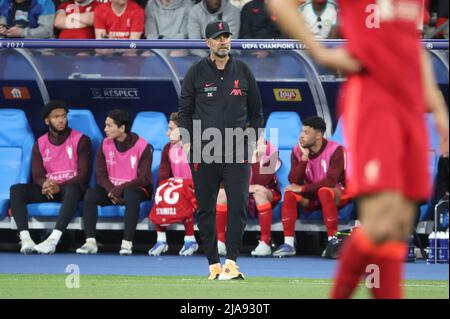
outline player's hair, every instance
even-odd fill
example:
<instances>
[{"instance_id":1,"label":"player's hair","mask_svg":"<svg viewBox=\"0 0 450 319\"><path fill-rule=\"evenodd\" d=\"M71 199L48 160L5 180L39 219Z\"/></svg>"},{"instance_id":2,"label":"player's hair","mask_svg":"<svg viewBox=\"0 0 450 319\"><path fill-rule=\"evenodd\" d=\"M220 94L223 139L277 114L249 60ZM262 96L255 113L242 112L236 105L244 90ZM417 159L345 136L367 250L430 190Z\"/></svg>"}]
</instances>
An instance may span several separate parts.
<instances>
[{"instance_id":1,"label":"player's hair","mask_svg":"<svg viewBox=\"0 0 450 319\"><path fill-rule=\"evenodd\" d=\"M324 120L320 117L316 116L312 116L307 118L302 121L302 125L305 126L312 127L313 129L321 131L323 134L326 130L326 124Z\"/></svg>"},{"instance_id":2,"label":"player's hair","mask_svg":"<svg viewBox=\"0 0 450 319\"><path fill-rule=\"evenodd\" d=\"M169 117L169 121L173 121L178 127L179 121L179 114L178 112L174 112L172 113L171 113Z\"/></svg>"},{"instance_id":3,"label":"player's hair","mask_svg":"<svg viewBox=\"0 0 450 319\"><path fill-rule=\"evenodd\" d=\"M42 115L43 119L47 118L49 115L53 110L61 108L65 110L67 114L69 111L69 110L66 103L64 101L60 100L51 100L45 105L42 111Z\"/></svg>"},{"instance_id":4,"label":"player's hair","mask_svg":"<svg viewBox=\"0 0 450 319\"><path fill-rule=\"evenodd\" d=\"M129 133L131 129L131 125L132 121L131 117L127 111L120 109L114 109L110 111L109 112L107 116L107 117L111 118L118 127L121 127L123 124L125 127L125 133Z\"/></svg>"}]
</instances>

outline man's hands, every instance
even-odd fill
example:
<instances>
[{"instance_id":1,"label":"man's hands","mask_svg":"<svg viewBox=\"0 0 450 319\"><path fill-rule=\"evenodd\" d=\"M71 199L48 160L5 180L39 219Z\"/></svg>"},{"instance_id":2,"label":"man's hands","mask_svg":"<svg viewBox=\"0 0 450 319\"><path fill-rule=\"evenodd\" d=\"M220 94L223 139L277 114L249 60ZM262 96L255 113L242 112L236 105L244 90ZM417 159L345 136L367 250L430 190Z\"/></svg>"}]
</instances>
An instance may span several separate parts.
<instances>
[{"instance_id":1,"label":"man's hands","mask_svg":"<svg viewBox=\"0 0 450 319\"><path fill-rule=\"evenodd\" d=\"M15 26L10 28L5 31L5 36L9 37L10 38L16 38L23 37L23 29L19 27Z\"/></svg>"},{"instance_id":2,"label":"man's hands","mask_svg":"<svg viewBox=\"0 0 450 319\"><path fill-rule=\"evenodd\" d=\"M55 182L51 180L47 180L43 183L42 188L42 194L48 198L46 199L54 199L54 195L59 194L61 191L60 186Z\"/></svg>"},{"instance_id":3,"label":"man's hands","mask_svg":"<svg viewBox=\"0 0 450 319\"><path fill-rule=\"evenodd\" d=\"M309 157L310 150L307 148L303 148L299 140L298 144L300 148L301 152L301 160L304 162L308 161Z\"/></svg>"},{"instance_id":4,"label":"man's hands","mask_svg":"<svg viewBox=\"0 0 450 319\"><path fill-rule=\"evenodd\" d=\"M296 193L301 193L303 191L303 187L300 185L296 184L292 184L288 186L285 189L285 191L290 191Z\"/></svg>"},{"instance_id":5,"label":"man's hands","mask_svg":"<svg viewBox=\"0 0 450 319\"><path fill-rule=\"evenodd\" d=\"M110 197L111 202L115 205L124 203L123 199L119 198L115 196L110 192L107 195L109 199Z\"/></svg>"}]
</instances>

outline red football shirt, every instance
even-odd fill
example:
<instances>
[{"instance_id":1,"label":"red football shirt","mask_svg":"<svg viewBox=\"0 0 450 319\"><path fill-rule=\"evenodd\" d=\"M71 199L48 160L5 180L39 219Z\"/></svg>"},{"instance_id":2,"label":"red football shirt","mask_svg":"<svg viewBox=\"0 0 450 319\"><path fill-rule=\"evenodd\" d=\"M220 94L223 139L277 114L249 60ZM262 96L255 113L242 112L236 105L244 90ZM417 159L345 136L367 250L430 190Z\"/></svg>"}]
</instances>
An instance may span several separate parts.
<instances>
[{"instance_id":1,"label":"red football shirt","mask_svg":"<svg viewBox=\"0 0 450 319\"><path fill-rule=\"evenodd\" d=\"M340 21L343 34L348 41L347 47L352 54L363 63L366 72L361 77L371 83L371 91L363 94L378 95L383 101L376 107L398 107L409 111L424 112L425 105L424 101L421 74L420 50L419 35L417 27L422 18L422 0L340 0Z\"/></svg>"},{"instance_id":2,"label":"red football shirt","mask_svg":"<svg viewBox=\"0 0 450 319\"><path fill-rule=\"evenodd\" d=\"M62 4L58 7L58 11L62 10L65 11L66 16L73 14L79 13L80 14L88 12L94 12L95 8L100 4L95 0L91 0L84 3L80 4L73 0L72 2L66 2ZM59 36L60 39L95 39L94 26L90 27L75 29L66 29L62 30Z\"/></svg>"},{"instance_id":3,"label":"red football shirt","mask_svg":"<svg viewBox=\"0 0 450 319\"><path fill-rule=\"evenodd\" d=\"M109 39L129 39L131 32L144 32L145 21L144 20L144 10L132 0L128 0L126 8L120 15L116 15L112 9L112 3L107 3L99 5L95 12L95 19L94 23L95 29L105 29Z\"/></svg>"}]
</instances>

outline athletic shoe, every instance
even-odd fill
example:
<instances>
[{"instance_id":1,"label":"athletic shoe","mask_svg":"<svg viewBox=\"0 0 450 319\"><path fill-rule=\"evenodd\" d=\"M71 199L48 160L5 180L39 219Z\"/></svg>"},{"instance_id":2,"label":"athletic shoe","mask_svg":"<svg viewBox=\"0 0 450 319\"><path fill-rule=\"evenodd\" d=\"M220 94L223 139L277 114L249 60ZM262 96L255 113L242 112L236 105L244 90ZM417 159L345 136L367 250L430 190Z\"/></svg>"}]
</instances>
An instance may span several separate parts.
<instances>
[{"instance_id":1,"label":"athletic shoe","mask_svg":"<svg viewBox=\"0 0 450 319\"><path fill-rule=\"evenodd\" d=\"M266 243L263 241L259 241L259 243L258 245L251 253L252 256L270 256L272 252L271 251L271 247Z\"/></svg>"},{"instance_id":2,"label":"athletic shoe","mask_svg":"<svg viewBox=\"0 0 450 319\"><path fill-rule=\"evenodd\" d=\"M243 280L245 279L244 275L240 272L239 273L239 268L234 261L227 260L224 266L223 267L221 272L218 278L218 280L236 280L238 279Z\"/></svg>"},{"instance_id":3,"label":"athletic shoe","mask_svg":"<svg viewBox=\"0 0 450 319\"><path fill-rule=\"evenodd\" d=\"M179 252L179 255L184 256L191 256L197 251L199 247L196 241L186 241L183 246Z\"/></svg>"},{"instance_id":4,"label":"athletic shoe","mask_svg":"<svg viewBox=\"0 0 450 319\"><path fill-rule=\"evenodd\" d=\"M156 242L154 246L149 250L148 254L151 256L158 256L162 254L160 253L164 253L168 251L168 246L166 242L159 241L157 242Z\"/></svg>"},{"instance_id":5,"label":"athletic shoe","mask_svg":"<svg viewBox=\"0 0 450 319\"><path fill-rule=\"evenodd\" d=\"M226 256L227 252L225 243L219 240L218 241L217 243L218 247L218 254L221 256Z\"/></svg>"},{"instance_id":6,"label":"athletic shoe","mask_svg":"<svg viewBox=\"0 0 450 319\"><path fill-rule=\"evenodd\" d=\"M52 254L55 252L57 243L53 239L49 238L46 239L46 240L41 243L37 245L33 248L34 251L40 254Z\"/></svg>"},{"instance_id":7,"label":"athletic shoe","mask_svg":"<svg viewBox=\"0 0 450 319\"><path fill-rule=\"evenodd\" d=\"M25 239L27 240L23 240L20 242L21 246L20 253L24 254L28 254L34 252L34 250L33 250L36 245L34 241L31 239Z\"/></svg>"},{"instance_id":8,"label":"athletic shoe","mask_svg":"<svg viewBox=\"0 0 450 319\"><path fill-rule=\"evenodd\" d=\"M281 245L271 254L275 257L279 257L294 256L296 253L296 249L292 246L288 244L285 243Z\"/></svg>"},{"instance_id":9,"label":"athletic shoe","mask_svg":"<svg viewBox=\"0 0 450 319\"><path fill-rule=\"evenodd\" d=\"M128 241L122 240L121 248L119 252L119 254L123 256L128 255L132 255L132 246L133 246L131 241Z\"/></svg>"},{"instance_id":10,"label":"athletic shoe","mask_svg":"<svg viewBox=\"0 0 450 319\"><path fill-rule=\"evenodd\" d=\"M221 267L220 263L216 263L209 266L209 273L208 280L216 280L218 279L221 272Z\"/></svg>"},{"instance_id":11,"label":"athletic shoe","mask_svg":"<svg viewBox=\"0 0 450 319\"><path fill-rule=\"evenodd\" d=\"M84 245L76 250L76 253L79 254L87 255L88 254L97 254L98 250L98 248L97 244L95 240L87 240Z\"/></svg>"}]
</instances>

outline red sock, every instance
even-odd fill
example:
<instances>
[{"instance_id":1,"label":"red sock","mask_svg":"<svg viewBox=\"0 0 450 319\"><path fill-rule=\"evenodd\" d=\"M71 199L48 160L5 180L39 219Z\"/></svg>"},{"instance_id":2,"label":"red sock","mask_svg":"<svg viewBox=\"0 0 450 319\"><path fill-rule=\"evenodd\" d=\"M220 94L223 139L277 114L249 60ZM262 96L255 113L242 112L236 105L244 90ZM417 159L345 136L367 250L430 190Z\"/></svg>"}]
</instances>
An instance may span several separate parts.
<instances>
[{"instance_id":1,"label":"red sock","mask_svg":"<svg viewBox=\"0 0 450 319\"><path fill-rule=\"evenodd\" d=\"M267 245L271 245L270 244L271 226L272 220L272 206L270 203L266 203L266 204L258 206L257 207L258 214L261 231L261 240L265 242Z\"/></svg>"},{"instance_id":2,"label":"red sock","mask_svg":"<svg viewBox=\"0 0 450 319\"><path fill-rule=\"evenodd\" d=\"M290 191L285 192L284 201L282 205L282 213L281 211L284 236L287 237L295 237L295 223L297 219L298 215L297 206L301 199L301 195Z\"/></svg>"},{"instance_id":3,"label":"red sock","mask_svg":"<svg viewBox=\"0 0 450 319\"><path fill-rule=\"evenodd\" d=\"M226 235L227 215L227 205L216 204L216 215L217 235L217 239L220 241L225 242Z\"/></svg>"},{"instance_id":4,"label":"red sock","mask_svg":"<svg viewBox=\"0 0 450 319\"><path fill-rule=\"evenodd\" d=\"M379 246L378 246L371 261L371 263L379 267L379 286L371 289L374 298L379 299L398 299L403 298L403 292L401 287L401 283L403 276L403 264L405 259L407 248L407 244L402 242L389 241Z\"/></svg>"},{"instance_id":5,"label":"red sock","mask_svg":"<svg viewBox=\"0 0 450 319\"><path fill-rule=\"evenodd\" d=\"M338 226L338 212L337 207L334 200L335 196L333 191L331 188L323 187L318 190L318 197L321 204L324 222L326 226L327 230L328 236L333 236L337 232Z\"/></svg>"},{"instance_id":6,"label":"red sock","mask_svg":"<svg viewBox=\"0 0 450 319\"><path fill-rule=\"evenodd\" d=\"M162 226L157 224L155 228L156 228L156 231L161 232L166 232L167 228L168 227L164 227Z\"/></svg>"},{"instance_id":7,"label":"red sock","mask_svg":"<svg viewBox=\"0 0 450 319\"><path fill-rule=\"evenodd\" d=\"M192 217L193 218L189 218L184 221L185 232L185 236L194 236L194 218Z\"/></svg>"},{"instance_id":8,"label":"red sock","mask_svg":"<svg viewBox=\"0 0 450 319\"><path fill-rule=\"evenodd\" d=\"M337 266L337 270L330 298L337 299L349 298L351 296L360 280L361 276L365 270L366 266L370 260L370 256L375 251L376 247L372 241L363 233L362 229L357 229L353 231L351 236L346 241L340 251L339 261Z\"/></svg>"}]
</instances>

